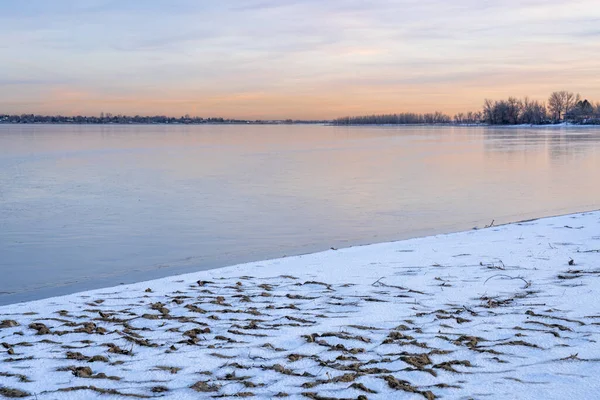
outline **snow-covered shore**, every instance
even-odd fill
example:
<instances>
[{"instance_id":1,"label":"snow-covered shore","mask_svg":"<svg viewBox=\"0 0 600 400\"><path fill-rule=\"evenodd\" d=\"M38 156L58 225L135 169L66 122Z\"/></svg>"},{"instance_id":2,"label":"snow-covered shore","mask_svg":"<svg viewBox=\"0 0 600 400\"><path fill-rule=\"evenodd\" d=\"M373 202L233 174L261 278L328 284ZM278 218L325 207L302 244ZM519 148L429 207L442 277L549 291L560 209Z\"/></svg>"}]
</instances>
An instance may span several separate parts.
<instances>
[{"instance_id":1,"label":"snow-covered shore","mask_svg":"<svg viewBox=\"0 0 600 400\"><path fill-rule=\"evenodd\" d=\"M193 399L218 397L291 398L512 398L531 399L596 398L600 390L600 310L600 211L513 224L481 230L366 246L254 263L21 304L0 307L0 397L23 396L40 399L151 398Z\"/></svg>"}]
</instances>

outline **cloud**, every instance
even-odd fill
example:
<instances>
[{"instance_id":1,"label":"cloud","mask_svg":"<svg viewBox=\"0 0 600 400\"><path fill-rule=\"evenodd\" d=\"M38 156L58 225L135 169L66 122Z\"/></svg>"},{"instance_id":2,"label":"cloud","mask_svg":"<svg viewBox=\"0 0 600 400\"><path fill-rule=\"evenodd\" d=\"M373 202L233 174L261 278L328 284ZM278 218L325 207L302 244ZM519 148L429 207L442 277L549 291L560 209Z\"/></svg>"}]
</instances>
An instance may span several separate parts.
<instances>
[{"instance_id":1,"label":"cloud","mask_svg":"<svg viewBox=\"0 0 600 400\"><path fill-rule=\"evenodd\" d=\"M224 0L217 2L143 0L57 0L52 2L35 0L9 3L0 18L3 27L0 37L4 61L0 66L1 83L0 106L15 109L15 93L27 86L39 86L40 96L26 90L18 96L21 101L28 92L32 101L46 101L45 110L52 110L53 97L42 89L63 85L77 92L94 93L77 109L95 111L100 101L106 107L114 103L114 113L125 107L123 98L132 103L126 106L143 114L145 108L165 107L163 113L178 114L192 113L197 104L225 116L265 115L278 103L278 112L291 111L294 118L318 116L335 117L340 111L397 105L408 108L423 107L453 111L458 107L478 107L483 97L526 94L546 96L545 90L567 87L584 88L588 97L600 99L600 83L591 74L598 64L600 7L596 0L507 0L503 2L483 0L375 0L368 2L361 0ZM452 101L452 96L460 94L460 100ZM78 101L65 96L63 102Z\"/></svg>"}]
</instances>

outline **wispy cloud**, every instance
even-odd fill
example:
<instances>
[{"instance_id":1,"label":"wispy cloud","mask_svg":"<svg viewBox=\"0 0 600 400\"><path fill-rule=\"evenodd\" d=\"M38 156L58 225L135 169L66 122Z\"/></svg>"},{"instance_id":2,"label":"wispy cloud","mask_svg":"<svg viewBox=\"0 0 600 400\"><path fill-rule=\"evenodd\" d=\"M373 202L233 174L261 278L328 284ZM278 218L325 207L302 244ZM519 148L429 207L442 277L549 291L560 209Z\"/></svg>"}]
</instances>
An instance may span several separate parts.
<instances>
[{"instance_id":1,"label":"wispy cloud","mask_svg":"<svg viewBox=\"0 0 600 400\"><path fill-rule=\"evenodd\" d=\"M6 1L0 17L0 44L2 48L0 108L8 111L25 112L23 103L29 96L38 109L51 113L58 101L63 111L71 101L75 109L93 113L105 111L138 113L157 112L180 114L197 112L246 117L260 116L309 118L334 117L345 110L403 109L417 111L440 109L452 112L464 108L477 108L484 97L519 95L546 96L546 91L565 87L584 91L585 96L600 99L600 82L592 76L600 61L599 21L600 5L596 0L458 0L450 2L439 0L224 0L217 2L200 2L196 0L54 0ZM73 93L87 93L86 97L64 96L60 101L50 92L58 86ZM38 92L23 88L37 86Z\"/></svg>"}]
</instances>

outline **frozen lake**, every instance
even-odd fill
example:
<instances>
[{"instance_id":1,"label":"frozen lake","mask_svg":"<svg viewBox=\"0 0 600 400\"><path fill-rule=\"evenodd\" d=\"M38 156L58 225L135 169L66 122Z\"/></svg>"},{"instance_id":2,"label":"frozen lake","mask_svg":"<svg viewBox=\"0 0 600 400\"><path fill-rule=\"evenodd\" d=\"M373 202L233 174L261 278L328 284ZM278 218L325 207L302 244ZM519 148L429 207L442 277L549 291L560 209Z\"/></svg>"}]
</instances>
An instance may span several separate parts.
<instances>
[{"instance_id":1,"label":"frozen lake","mask_svg":"<svg viewBox=\"0 0 600 400\"><path fill-rule=\"evenodd\" d=\"M216 126L116 126L0 125L0 305L245 262L341 247L463 230L485 225L600 208L600 128L509 128L505 129L442 127Z\"/></svg>"}]
</instances>

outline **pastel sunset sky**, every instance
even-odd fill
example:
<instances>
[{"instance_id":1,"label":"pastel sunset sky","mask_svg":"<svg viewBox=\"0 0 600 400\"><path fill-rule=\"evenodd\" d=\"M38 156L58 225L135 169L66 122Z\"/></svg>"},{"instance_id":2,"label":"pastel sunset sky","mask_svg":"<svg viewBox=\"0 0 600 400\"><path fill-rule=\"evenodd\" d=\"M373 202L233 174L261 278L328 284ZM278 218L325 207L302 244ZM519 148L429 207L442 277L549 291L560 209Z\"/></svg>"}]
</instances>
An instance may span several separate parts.
<instances>
[{"instance_id":1,"label":"pastel sunset sky","mask_svg":"<svg viewBox=\"0 0 600 400\"><path fill-rule=\"evenodd\" d=\"M0 0L0 113L87 114L113 113L218 116L222 117L323 119L356 114L443 111L449 113L480 109L484 99L526 95L544 101L553 90L569 89L589 99L600 100L600 0L235 0Z\"/></svg>"}]
</instances>

